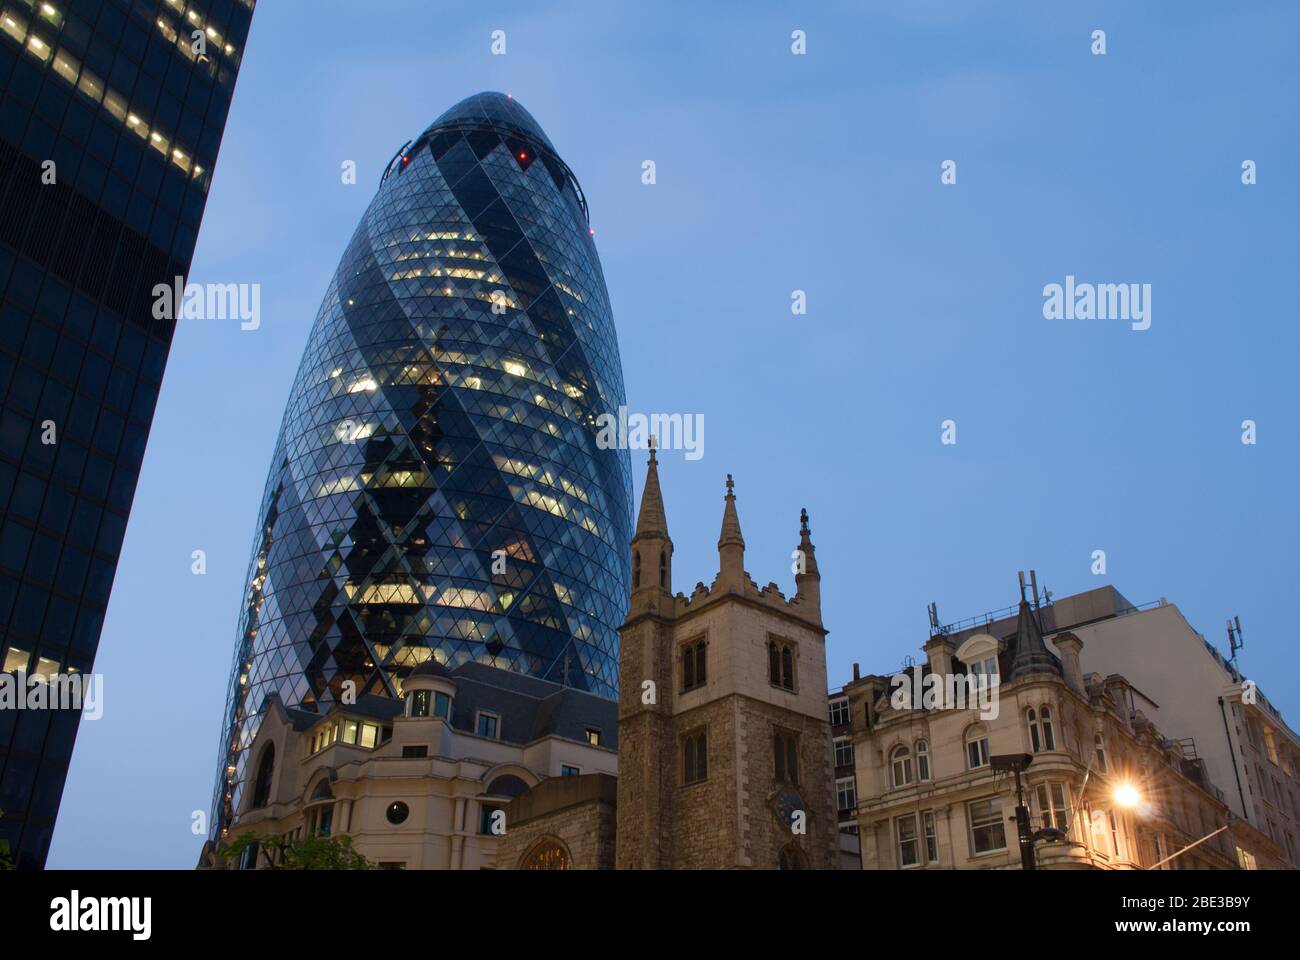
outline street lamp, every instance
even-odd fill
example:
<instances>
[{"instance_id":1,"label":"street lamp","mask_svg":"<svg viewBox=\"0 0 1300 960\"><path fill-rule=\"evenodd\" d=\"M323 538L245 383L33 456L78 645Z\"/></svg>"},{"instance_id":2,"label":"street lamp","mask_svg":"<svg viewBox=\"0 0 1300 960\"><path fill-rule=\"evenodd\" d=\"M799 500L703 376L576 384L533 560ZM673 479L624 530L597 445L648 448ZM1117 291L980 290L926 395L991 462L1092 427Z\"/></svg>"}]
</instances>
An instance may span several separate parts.
<instances>
[{"instance_id":1,"label":"street lamp","mask_svg":"<svg viewBox=\"0 0 1300 960\"><path fill-rule=\"evenodd\" d=\"M1125 781L1115 787L1112 796L1116 803L1127 808L1134 808L1139 806L1143 801L1137 788L1132 783ZM1233 818L1229 811L1228 823L1185 846L1179 850L1149 867L1143 869L1157 869L1177 857L1228 829Z\"/></svg>"},{"instance_id":2,"label":"street lamp","mask_svg":"<svg viewBox=\"0 0 1300 960\"><path fill-rule=\"evenodd\" d=\"M1126 808L1135 808L1140 804L1141 798L1137 788L1131 783L1126 781L1120 783L1114 788L1112 796L1115 802Z\"/></svg>"}]
</instances>

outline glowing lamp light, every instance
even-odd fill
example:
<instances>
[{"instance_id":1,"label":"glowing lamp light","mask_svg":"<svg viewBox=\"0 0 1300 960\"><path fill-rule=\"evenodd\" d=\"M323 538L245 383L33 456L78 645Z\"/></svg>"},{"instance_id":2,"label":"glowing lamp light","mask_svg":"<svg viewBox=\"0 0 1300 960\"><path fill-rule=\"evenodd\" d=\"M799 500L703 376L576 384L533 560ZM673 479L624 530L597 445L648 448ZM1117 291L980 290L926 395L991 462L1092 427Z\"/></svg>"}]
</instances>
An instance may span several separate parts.
<instances>
[{"instance_id":1,"label":"glowing lamp light","mask_svg":"<svg viewBox=\"0 0 1300 960\"><path fill-rule=\"evenodd\" d=\"M589 228L589 236L593 237L597 234L594 228Z\"/></svg>"},{"instance_id":2,"label":"glowing lamp light","mask_svg":"<svg viewBox=\"0 0 1300 960\"><path fill-rule=\"evenodd\" d=\"M521 161L527 159L527 154L524 152L520 152L518 156Z\"/></svg>"},{"instance_id":3,"label":"glowing lamp light","mask_svg":"<svg viewBox=\"0 0 1300 960\"><path fill-rule=\"evenodd\" d=\"M1136 788L1130 783L1125 782L1116 786L1113 795L1114 801L1121 806L1127 808L1131 808L1137 806L1140 801L1140 796Z\"/></svg>"}]
</instances>

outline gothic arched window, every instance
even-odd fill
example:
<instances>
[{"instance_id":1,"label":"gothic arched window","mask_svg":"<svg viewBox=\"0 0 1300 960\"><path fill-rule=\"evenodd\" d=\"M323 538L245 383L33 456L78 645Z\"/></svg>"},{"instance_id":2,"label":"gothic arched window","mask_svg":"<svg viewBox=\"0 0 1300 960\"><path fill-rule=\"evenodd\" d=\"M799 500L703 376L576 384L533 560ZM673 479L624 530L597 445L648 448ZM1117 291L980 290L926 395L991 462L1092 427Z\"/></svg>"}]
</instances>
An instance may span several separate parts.
<instances>
[{"instance_id":1,"label":"gothic arched window","mask_svg":"<svg viewBox=\"0 0 1300 960\"><path fill-rule=\"evenodd\" d=\"M795 846L788 846L779 850L778 861L778 868L781 870L799 870L806 869L806 863L802 853Z\"/></svg>"},{"instance_id":2,"label":"gothic arched window","mask_svg":"<svg viewBox=\"0 0 1300 960\"><path fill-rule=\"evenodd\" d=\"M261 756L255 781L252 800L252 808L256 809L267 805L270 800L275 760L275 751L274 744L268 744Z\"/></svg>"},{"instance_id":3,"label":"gothic arched window","mask_svg":"<svg viewBox=\"0 0 1300 960\"><path fill-rule=\"evenodd\" d=\"M706 643L702 638L683 645L681 649L682 673L682 687L683 691L693 690L705 684L707 677Z\"/></svg>"},{"instance_id":4,"label":"gothic arched window","mask_svg":"<svg viewBox=\"0 0 1300 960\"><path fill-rule=\"evenodd\" d=\"M546 836L530 849L520 861L519 870L568 870L572 868L572 860L566 848L559 841Z\"/></svg>"},{"instance_id":5,"label":"gothic arched window","mask_svg":"<svg viewBox=\"0 0 1300 960\"><path fill-rule=\"evenodd\" d=\"M774 749L774 778L779 783L798 784L798 754L797 739L795 734L777 731L774 735L773 741Z\"/></svg>"}]
</instances>

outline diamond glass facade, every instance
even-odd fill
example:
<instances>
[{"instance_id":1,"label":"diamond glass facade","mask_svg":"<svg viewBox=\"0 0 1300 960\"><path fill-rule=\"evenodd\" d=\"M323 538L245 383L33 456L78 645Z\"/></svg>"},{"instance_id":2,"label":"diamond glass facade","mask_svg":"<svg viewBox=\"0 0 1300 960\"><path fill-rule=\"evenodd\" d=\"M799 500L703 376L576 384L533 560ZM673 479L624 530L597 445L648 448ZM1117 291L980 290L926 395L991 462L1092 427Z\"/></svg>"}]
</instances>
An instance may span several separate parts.
<instances>
[{"instance_id":1,"label":"diamond glass facade","mask_svg":"<svg viewBox=\"0 0 1300 960\"><path fill-rule=\"evenodd\" d=\"M173 322L153 318L153 286L187 275L252 15L253 0L5 0L0 3L0 552L0 661L3 671L36 675L91 671L173 330ZM0 717L0 834L20 867L39 867L45 862L80 716L74 711L2 709Z\"/></svg>"},{"instance_id":2,"label":"diamond glass facade","mask_svg":"<svg viewBox=\"0 0 1300 960\"><path fill-rule=\"evenodd\" d=\"M623 405L624 388L611 310L580 187L531 115L501 94L479 94L456 105L395 155L326 292L290 394L260 512L228 696L216 800L221 825L239 805L251 742L270 693L288 705L311 704L354 692L398 696L402 672L431 657L453 666L473 660L614 697L617 685L617 629L626 614L631 516L630 462L626 451L598 448L596 418Z\"/></svg>"}]
</instances>

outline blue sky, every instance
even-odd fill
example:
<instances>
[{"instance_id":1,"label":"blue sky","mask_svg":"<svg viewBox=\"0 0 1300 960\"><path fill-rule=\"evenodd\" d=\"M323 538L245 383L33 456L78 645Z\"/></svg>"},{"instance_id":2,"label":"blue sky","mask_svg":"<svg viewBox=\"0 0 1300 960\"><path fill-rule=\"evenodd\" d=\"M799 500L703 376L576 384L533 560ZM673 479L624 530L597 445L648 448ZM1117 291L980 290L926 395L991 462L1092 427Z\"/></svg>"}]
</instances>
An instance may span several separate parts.
<instances>
[{"instance_id":1,"label":"blue sky","mask_svg":"<svg viewBox=\"0 0 1300 960\"><path fill-rule=\"evenodd\" d=\"M1111 582L1136 604L1166 596L1212 641L1224 644L1224 618L1240 615L1248 642L1240 663L1295 725L1300 703L1293 633L1297 556L1296 271L1297 6L1293 4L824 3L795 14L783 4L431 4L424 0L370 2L266 2L256 13L190 280L262 284L262 328L198 320L178 325L95 668L105 675L105 717L82 725L49 861L50 867L193 867L200 847L190 816L209 807L226 684L259 501L289 387L326 285L389 157L447 107L480 89L509 91L537 118L584 187L613 305L632 410L704 414L705 457L661 457L677 590L713 579L725 474L734 474L751 576L789 590L800 506L809 508L822 579L831 684L848 680L853 660L874 673L894 669L925 642L930 600L947 622L1015 602L1017 570L1031 568L1059 596ZM1123 321L1045 321L1042 288L1070 274L1082 281L1151 283L1152 328L1136 333ZM940 163L957 161L957 185L940 185ZM1089 53L1092 30L1107 31L1107 55ZM793 29L807 31L807 55L789 53ZM490 55L492 30L506 30L507 55ZM191 575L192 550L207 551L208 574ZM1258 185L1240 184L1244 159L1257 161ZM790 314L794 289L807 291L808 315ZM1240 422L1257 421L1258 444L1242 445ZM1089 572L1095 549L1107 551L1107 577ZM957 445L940 444L942 420L957 422ZM343 161L357 161L358 184L340 183ZM644 159L657 162L657 184L640 183ZM634 453L638 502L645 458Z\"/></svg>"}]
</instances>

